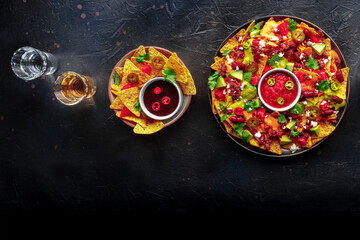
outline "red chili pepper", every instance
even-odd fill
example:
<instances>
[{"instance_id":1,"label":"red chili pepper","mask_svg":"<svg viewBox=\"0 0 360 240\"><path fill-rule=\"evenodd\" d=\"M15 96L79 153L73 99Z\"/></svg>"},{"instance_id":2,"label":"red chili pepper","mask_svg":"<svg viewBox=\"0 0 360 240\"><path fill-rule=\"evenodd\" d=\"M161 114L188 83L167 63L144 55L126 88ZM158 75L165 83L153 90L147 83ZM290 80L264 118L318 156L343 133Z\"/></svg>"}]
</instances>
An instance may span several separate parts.
<instances>
[{"instance_id":1,"label":"red chili pepper","mask_svg":"<svg viewBox=\"0 0 360 240\"><path fill-rule=\"evenodd\" d=\"M124 106L121 112L119 117L122 118L128 116L132 116L136 117L135 116L126 106Z\"/></svg>"},{"instance_id":2,"label":"red chili pepper","mask_svg":"<svg viewBox=\"0 0 360 240\"><path fill-rule=\"evenodd\" d=\"M124 86L121 90L123 90L131 88L136 86L136 84L133 84L129 83L125 85Z\"/></svg>"},{"instance_id":3,"label":"red chili pepper","mask_svg":"<svg viewBox=\"0 0 360 240\"><path fill-rule=\"evenodd\" d=\"M168 105L170 102L170 98L168 96L164 96L161 101L164 105Z\"/></svg>"},{"instance_id":4,"label":"red chili pepper","mask_svg":"<svg viewBox=\"0 0 360 240\"><path fill-rule=\"evenodd\" d=\"M144 65L142 68L142 72L147 73L145 74L151 75L151 66L149 65Z\"/></svg>"},{"instance_id":5,"label":"red chili pepper","mask_svg":"<svg viewBox=\"0 0 360 240\"><path fill-rule=\"evenodd\" d=\"M160 87L155 87L154 90L155 95L156 94L160 94L162 90L161 89Z\"/></svg>"},{"instance_id":6,"label":"red chili pepper","mask_svg":"<svg viewBox=\"0 0 360 240\"><path fill-rule=\"evenodd\" d=\"M323 99L320 103L319 107L321 111L322 112L328 110L330 107L330 103L325 99Z\"/></svg>"},{"instance_id":7,"label":"red chili pepper","mask_svg":"<svg viewBox=\"0 0 360 240\"><path fill-rule=\"evenodd\" d=\"M234 109L234 113L238 116L242 115L243 113L243 109L241 107L237 107Z\"/></svg>"},{"instance_id":8,"label":"red chili pepper","mask_svg":"<svg viewBox=\"0 0 360 240\"><path fill-rule=\"evenodd\" d=\"M154 102L152 105L152 109L155 111L159 111L160 109L160 103L158 102Z\"/></svg>"}]
</instances>

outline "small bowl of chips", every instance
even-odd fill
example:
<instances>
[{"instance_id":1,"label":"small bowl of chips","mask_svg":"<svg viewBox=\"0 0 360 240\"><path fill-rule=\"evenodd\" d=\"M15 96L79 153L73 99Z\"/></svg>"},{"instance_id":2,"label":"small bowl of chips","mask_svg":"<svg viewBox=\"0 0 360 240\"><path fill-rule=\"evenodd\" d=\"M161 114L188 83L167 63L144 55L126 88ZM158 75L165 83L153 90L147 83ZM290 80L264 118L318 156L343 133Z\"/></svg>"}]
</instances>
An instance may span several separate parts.
<instances>
[{"instance_id":1,"label":"small bowl of chips","mask_svg":"<svg viewBox=\"0 0 360 240\"><path fill-rule=\"evenodd\" d=\"M196 94L196 88L190 72L186 67L177 54L166 49L158 47L148 47L141 46L129 52L117 63L113 69L109 79L108 92L111 105L109 106L123 122L134 129L134 133L141 134L152 134L177 121L185 112L190 105L191 97ZM140 93L142 88L151 80L159 77L166 79L175 83L179 88L181 93L179 99L179 107L175 110L173 115L163 120L159 120L148 115L140 104ZM160 100L164 102L163 106L170 103L174 103L173 99L164 98ZM154 108L158 110L155 105Z\"/></svg>"}]
</instances>

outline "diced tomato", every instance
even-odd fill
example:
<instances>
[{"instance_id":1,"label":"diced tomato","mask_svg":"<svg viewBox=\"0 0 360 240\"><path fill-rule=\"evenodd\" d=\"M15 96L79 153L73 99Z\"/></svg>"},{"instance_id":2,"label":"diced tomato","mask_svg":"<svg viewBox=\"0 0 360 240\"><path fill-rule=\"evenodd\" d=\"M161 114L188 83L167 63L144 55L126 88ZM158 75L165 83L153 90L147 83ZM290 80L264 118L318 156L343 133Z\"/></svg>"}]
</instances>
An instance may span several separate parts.
<instances>
[{"instance_id":1,"label":"diced tomato","mask_svg":"<svg viewBox=\"0 0 360 240\"><path fill-rule=\"evenodd\" d=\"M218 100L225 101L225 96L223 92L225 89L225 87L221 88L218 88L216 89L214 95L215 93L215 96Z\"/></svg>"},{"instance_id":2,"label":"diced tomato","mask_svg":"<svg viewBox=\"0 0 360 240\"><path fill-rule=\"evenodd\" d=\"M320 43L319 39L316 37L312 35L311 40L311 42L316 43Z\"/></svg>"},{"instance_id":3,"label":"diced tomato","mask_svg":"<svg viewBox=\"0 0 360 240\"><path fill-rule=\"evenodd\" d=\"M251 84L253 85L257 85L259 81L259 77L257 76L253 76L255 77L251 77Z\"/></svg>"},{"instance_id":4,"label":"diced tomato","mask_svg":"<svg viewBox=\"0 0 360 240\"><path fill-rule=\"evenodd\" d=\"M307 143L305 138L301 137L300 136L297 140L297 142L301 145L306 145Z\"/></svg>"},{"instance_id":5,"label":"diced tomato","mask_svg":"<svg viewBox=\"0 0 360 240\"><path fill-rule=\"evenodd\" d=\"M133 84L129 83L125 85L121 90L123 90L131 88L136 86L136 84Z\"/></svg>"},{"instance_id":6,"label":"diced tomato","mask_svg":"<svg viewBox=\"0 0 360 240\"><path fill-rule=\"evenodd\" d=\"M142 72L147 73L145 74L151 75L151 66L146 64L146 66L145 64L142 68Z\"/></svg>"},{"instance_id":7,"label":"diced tomato","mask_svg":"<svg viewBox=\"0 0 360 240\"><path fill-rule=\"evenodd\" d=\"M324 99L320 102L319 107L322 112L329 109L330 105L330 103L325 99Z\"/></svg>"},{"instance_id":8,"label":"diced tomato","mask_svg":"<svg viewBox=\"0 0 360 240\"><path fill-rule=\"evenodd\" d=\"M271 70L272 69L269 65L265 65L263 72L263 74Z\"/></svg>"},{"instance_id":9,"label":"diced tomato","mask_svg":"<svg viewBox=\"0 0 360 240\"><path fill-rule=\"evenodd\" d=\"M284 22L285 23L281 23L277 28L277 29L281 35L285 36L287 35L289 31L288 28L288 24Z\"/></svg>"},{"instance_id":10,"label":"diced tomato","mask_svg":"<svg viewBox=\"0 0 360 240\"><path fill-rule=\"evenodd\" d=\"M304 81L304 77L302 72L298 72L297 71L296 76L300 82L303 82Z\"/></svg>"},{"instance_id":11,"label":"diced tomato","mask_svg":"<svg viewBox=\"0 0 360 240\"><path fill-rule=\"evenodd\" d=\"M259 45L260 40L258 39L254 39L252 43L252 46L254 46L258 47Z\"/></svg>"},{"instance_id":12,"label":"diced tomato","mask_svg":"<svg viewBox=\"0 0 360 240\"><path fill-rule=\"evenodd\" d=\"M121 112L119 117L122 118L128 116L136 116L125 106L124 106Z\"/></svg>"},{"instance_id":13,"label":"diced tomato","mask_svg":"<svg viewBox=\"0 0 360 240\"><path fill-rule=\"evenodd\" d=\"M334 65L333 67L331 64L330 68L330 72L334 73L335 71Z\"/></svg>"},{"instance_id":14,"label":"diced tomato","mask_svg":"<svg viewBox=\"0 0 360 240\"><path fill-rule=\"evenodd\" d=\"M318 80L323 80L328 79L328 75L327 74L324 70L320 70L318 73L319 77Z\"/></svg>"}]
</instances>

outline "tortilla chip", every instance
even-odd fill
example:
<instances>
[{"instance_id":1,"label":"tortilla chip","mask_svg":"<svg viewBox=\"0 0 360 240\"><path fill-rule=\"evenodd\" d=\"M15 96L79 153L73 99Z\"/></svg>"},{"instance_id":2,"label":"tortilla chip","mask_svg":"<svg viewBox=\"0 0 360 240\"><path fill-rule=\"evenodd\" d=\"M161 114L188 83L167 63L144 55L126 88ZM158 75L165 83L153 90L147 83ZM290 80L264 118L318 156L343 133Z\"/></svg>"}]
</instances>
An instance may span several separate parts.
<instances>
[{"instance_id":1,"label":"tortilla chip","mask_svg":"<svg viewBox=\"0 0 360 240\"><path fill-rule=\"evenodd\" d=\"M325 137L311 137L311 141L312 145L314 145L318 142L320 141Z\"/></svg>"},{"instance_id":2,"label":"tortilla chip","mask_svg":"<svg viewBox=\"0 0 360 240\"><path fill-rule=\"evenodd\" d=\"M170 57L166 63L163 67L164 69L168 67L172 68L176 73L176 81L179 83L186 84L188 80L187 75L185 72L185 71L182 64L175 58L177 57L171 56Z\"/></svg>"},{"instance_id":3,"label":"tortilla chip","mask_svg":"<svg viewBox=\"0 0 360 240\"><path fill-rule=\"evenodd\" d=\"M115 67L115 71L122 79L123 73L123 67Z\"/></svg>"},{"instance_id":4,"label":"tortilla chip","mask_svg":"<svg viewBox=\"0 0 360 240\"><path fill-rule=\"evenodd\" d=\"M147 122L146 119L139 117L129 116L125 116L121 118L124 119L131 121L135 123L137 123L137 125L141 125L140 126L145 128L147 126Z\"/></svg>"},{"instance_id":5,"label":"tortilla chip","mask_svg":"<svg viewBox=\"0 0 360 240\"><path fill-rule=\"evenodd\" d=\"M335 126L329 125L331 124L320 123L320 128L319 133L317 137L319 137L320 138L329 136L335 129Z\"/></svg>"},{"instance_id":6,"label":"tortilla chip","mask_svg":"<svg viewBox=\"0 0 360 240\"><path fill-rule=\"evenodd\" d=\"M340 98L344 100L345 102L346 98L347 86L349 72L349 68L348 67L346 68L341 69L344 79L344 81L340 83L338 82L340 85L338 90L337 90L335 95Z\"/></svg>"},{"instance_id":7,"label":"tortilla chip","mask_svg":"<svg viewBox=\"0 0 360 240\"><path fill-rule=\"evenodd\" d=\"M179 84L182 90L183 94L188 95L196 95L196 87L193 79L189 70L184 66L183 65L183 70L186 76L187 80L186 84L179 82Z\"/></svg>"},{"instance_id":8,"label":"tortilla chip","mask_svg":"<svg viewBox=\"0 0 360 240\"><path fill-rule=\"evenodd\" d=\"M268 58L265 54L265 56L261 57L260 61L258 65L258 69L254 76L260 77L259 78L259 79L261 78L263 71L267 63Z\"/></svg>"},{"instance_id":9,"label":"tortilla chip","mask_svg":"<svg viewBox=\"0 0 360 240\"><path fill-rule=\"evenodd\" d=\"M119 95L120 93L120 89L121 91L120 85L118 85L112 84L111 87L111 92L116 95Z\"/></svg>"},{"instance_id":10,"label":"tortilla chip","mask_svg":"<svg viewBox=\"0 0 360 240\"><path fill-rule=\"evenodd\" d=\"M154 121L150 123L149 123L144 127L143 127L139 124L136 125L133 130L135 134L152 134L161 130L164 126L163 122L159 121Z\"/></svg>"},{"instance_id":11,"label":"tortilla chip","mask_svg":"<svg viewBox=\"0 0 360 240\"><path fill-rule=\"evenodd\" d=\"M267 44L272 46L276 46L278 44L276 44L279 40L279 39L275 34L274 30L274 26L278 27L278 23L272 17L267 21L266 21L262 28L260 32L260 36L266 39L267 39ZM276 39L276 41L271 41L271 39Z\"/></svg>"},{"instance_id":12,"label":"tortilla chip","mask_svg":"<svg viewBox=\"0 0 360 240\"><path fill-rule=\"evenodd\" d=\"M228 40L224 46L220 49L220 53L223 53L225 51L235 49L233 48L239 45L239 43L236 38L236 36L235 34L232 38L228 39Z\"/></svg>"},{"instance_id":13,"label":"tortilla chip","mask_svg":"<svg viewBox=\"0 0 360 240\"><path fill-rule=\"evenodd\" d=\"M273 140L270 145L270 147L269 151L276 154L281 155L282 151L281 150L281 146L278 140Z\"/></svg>"},{"instance_id":14,"label":"tortilla chip","mask_svg":"<svg viewBox=\"0 0 360 240\"><path fill-rule=\"evenodd\" d=\"M232 131L233 131L233 127L228 123L230 122L224 121L223 122L223 123L228 134L229 133Z\"/></svg>"},{"instance_id":15,"label":"tortilla chip","mask_svg":"<svg viewBox=\"0 0 360 240\"><path fill-rule=\"evenodd\" d=\"M140 45L136 51L134 52L133 57L139 57L141 55L146 54L146 51L144 46Z\"/></svg>"},{"instance_id":16,"label":"tortilla chip","mask_svg":"<svg viewBox=\"0 0 360 240\"><path fill-rule=\"evenodd\" d=\"M140 117L140 112L136 110L134 105L138 102L139 96L139 88L135 87L132 87L132 88L121 90L119 95L118 95L123 104L135 115L138 117Z\"/></svg>"},{"instance_id":17,"label":"tortilla chip","mask_svg":"<svg viewBox=\"0 0 360 240\"><path fill-rule=\"evenodd\" d=\"M301 72L305 74L307 74L311 76L311 79L309 80L304 81L300 82L302 91L306 89L309 90L315 90L315 83L316 83L319 76L317 73L309 71L304 69L296 68L294 66L294 72L295 76L298 72Z\"/></svg>"},{"instance_id":18,"label":"tortilla chip","mask_svg":"<svg viewBox=\"0 0 360 240\"><path fill-rule=\"evenodd\" d=\"M152 47L150 47L148 51L149 52L150 60L151 62L152 58L153 58L157 56L158 56L162 57L165 61L165 64L168 60L168 58L160 52L154 48Z\"/></svg>"},{"instance_id":19,"label":"tortilla chip","mask_svg":"<svg viewBox=\"0 0 360 240\"><path fill-rule=\"evenodd\" d=\"M119 97L116 97L114 101L112 103L111 102L110 109L117 110L122 110L124 106L124 105L121 101Z\"/></svg>"},{"instance_id":20,"label":"tortilla chip","mask_svg":"<svg viewBox=\"0 0 360 240\"><path fill-rule=\"evenodd\" d=\"M265 124L266 124L274 130L278 130L280 127L278 120L279 119L272 117L274 116L268 115L266 115L264 120Z\"/></svg>"},{"instance_id":21,"label":"tortilla chip","mask_svg":"<svg viewBox=\"0 0 360 240\"><path fill-rule=\"evenodd\" d=\"M245 35L249 33L250 29L254 27L255 25L255 21L252 21L249 25L245 31Z\"/></svg>"},{"instance_id":22,"label":"tortilla chip","mask_svg":"<svg viewBox=\"0 0 360 240\"><path fill-rule=\"evenodd\" d=\"M221 58L217 56L214 58L214 62L211 66L212 69L216 71L220 71L222 64L225 63L224 60L224 58Z\"/></svg>"}]
</instances>

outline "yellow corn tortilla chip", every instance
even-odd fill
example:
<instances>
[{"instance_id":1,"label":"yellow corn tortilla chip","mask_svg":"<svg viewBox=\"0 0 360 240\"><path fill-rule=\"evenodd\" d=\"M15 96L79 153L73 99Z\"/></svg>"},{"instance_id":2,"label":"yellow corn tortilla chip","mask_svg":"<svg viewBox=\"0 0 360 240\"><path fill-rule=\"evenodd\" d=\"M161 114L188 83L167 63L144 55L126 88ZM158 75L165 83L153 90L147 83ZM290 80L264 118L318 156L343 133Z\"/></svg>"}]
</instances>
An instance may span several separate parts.
<instances>
[{"instance_id":1,"label":"yellow corn tortilla chip","mask_svg":"<svg viewBox=\"0 0 360 240\"><path fill-rule=\"evenodd\" d=\"M329 125L331 124L320 123L320 128L319 133L317 137L319 137L320 138L329 136L335 129L335 126Z\"/></svg>"},{"instance_id":2,"label":"yellow corn tortilla chip","mask_svg":"<svg viewBox=\"0 0 360 240\"><path fill-rule=\"evenodd\" d=\"M258 69L256 73L255 72L255 76L256 76L260 79L262 75L264 69L267 63L268 58L265 54L265 56L261 57L260 61L258 65Z\"/></svg>"},{"instance_id":3,"label":"yellow corn tortilla chip","mask_svg":"<svg viewBox=\"0 0 360 240\"><path fill-rule=\"evenodd\" d=\"M115 71L122 79L123 75L123 67L115 67Z\"/></svg>"},{"instance_id":4,"label":"yellow corn tortilla chip","mask_svg":"<svg viewBox=\"0 0 360 240\"><path fill-rule=\"evenodd\" d=\"M163 54L154 48L152 47L150 47L148 51L149 52L150 60L151 62L152 58L153 58L157 56L163 57L164 61L165 59L165 64L168 60L168 58Z\"/></svg>"},{"instance_id":5,"label":"yellow corn tortilla chip","mask_svg":"<svg viewBox=\"0 0 360 240\"><path fill-rule=\"evenodd\" d=\"M121 101L119 97L116 97L112 103L111 102L110 109L117 110L122 110L124 106L124 105Z\"/></svg>"},{"instance_id":6,"label":"yellow corn tortilla chip","mask_svg":"<svg viewBox=\"0 0 360 240\"><path fill-rule=\"evenodd\" d=\"M123 71L123 76L120 85L120 89L124 86L129 83L127 80L127 76L133 71L141 71L131 60L127 59L126 59L124 64Z\"/></svg>"},{"instance_id":7,"label":"yellow corn tortilla chip","mask_svg":"<svg viewBox=\"0 0 360 240\"><path fill-rule=\"evenodd\" d=\"M220 71L222 64L225 63L224 58L221 58L217 56L214 58L214 62L211 66L212 69L216 71Z\"/></svg>"},{"instance_id":8,"label":"yellow corn tortilla chip","mask_svg":"<svg viewBox=\"0 0 360 240\"><path fill-rule=\"evenodd\" d=\"M233 130L233 127L228 123L230 122L224 121L223 122L224 126L228 134L229 133Z\"/></svg>"},{"instance_id":9,"label":"yellow corn tortilla chip","mask_svg":"<svg viewBox=\"0 0 360 240\"><path fill-rule=\"evenodd\" d=\"M179 82L180 87L182 90L183 94L188 95L196 95L196 93L197 93L195 84L190 72L185 66L183 66L183 70L186 76L188 82L184 83Z\"/></svg>"},{"instance_id":10,"label":"yellow corn tortilla chip","mask_svg":"<svg viewBox=\"0 0 360 240\"><path fill-rule=\"evenodd\" d=\"M141 55L146 54L146 51L144 46L142 45L141 44L135 52L134 52L133 56L135 57L139 57Z\"/></svg>"},{"instance_id":11,"label":"yellow corn tortilla chip","mask_svg":"<svg viewBox=\"0 0 360 240\"><path fill-rule=\"evenodd\" d=\"M182 64L175 58L177 57L171 56L170 56L168 60L164 66L164 69L168 67L172 68L176 73L176 81L179 83L186 84L188 80L188 78L187 74L186 74Z\"/></svg>"},{"instance_id":12,"label":"yellow corn tortilla chip","mask_svg":"<svg viewBox=\"0 0 360 240\"><path fill-rule=\"evenodd\" d=\"M307 74L311 76L311 78L310 80L302 81L301 84L300 82L302 91L306 89L311 90L315 90L315 83L316 83L319 76L317 73L309 71L304 69L296 68L294 66L294 71L293 71L295 75L299 72L301 72Z\"/></svg>"},{"instance_id":13,"label":"yellow corn tortilla chip","mask_svg":"<svg viewBox=\"0 0 360 240\"><path fill-rule=\"evenodd\" d=\"M139 96L139 88L135 87L132 87L132 88L121 90L119 95L118 95L123 104L135 115L138 117L140 117L140 112L136 110L134 105L138 102Z\"/></svg>"},{"instance_id":14,"label":"yellow corn tortilla chip","mask_svg":"<svg viewBox=\"0 0 360 240\"><path fill-rule=\"evenodd\" d=\"M140 126L146 127L147 123L147 120L145 118L141 117L129 116L124 116L126 117L122 117L122 119L127 119L125 120L131 121L135 123L140 124ZM116 111L116 116L120 118L121 112L121 111L117 112Z\"/></svg>"},{"instance_id":15,"label":"yellow corn tortilla chip","mask_svg":"<svg viewBox=\"0 0 360 240\"><path fill-rule=\"evenodd\" d=\"M349 68L348 67L346 68L341 69L344 79L345 80L341 83L338 82L340 85L338 90L337 90L335 95L340 98L344 100L345 102L346 98L347 86L349 72Z\"/></svg>"},{"instance_id":16,"label":"yellow corn tortilla chip","mask_svg":"<svg viewBox=\"0 0 360 240\"><path fill-rule=\"evenodd\" d=\"M139 124L136 125L133 130L135 134L152 134L161 130L164 126L163 122L159 121L154 121L150 123L149 123L144 127L143 127Z\"/></svg>"},{"instance_id":17,"label":"yellow corn tortilla chip","mask_svg":"<svg viewBox=\"0 0 360 240\"><path fill-rule=\"evenodd\" d=\"M274 25L276 28L279 24L271 17L268 21L266 21L262 28L260 32L260 36L266 39L267 44L273 46L277 45L277 42L279 42L279 38L275 35L274 30ZM272 39L275 39L275 41L272 41Z\"/></svg>"},{"instance_id":18,"label":"yellow corn tortilla chip","mask_svg":"<svg viewBox=\"0 0 360 240\"><path fill-rule=\"evenodd\" d=\"M121 90L120 85L118 85L112 84L111 87L111 92L116 95L119 95L120 91Z\"/></svg>"},{"instance_id":19,"label":"yellow corn tortilla chip","mask_svg":"<svg viewBox=\"0 0 360 240\"><path fill-rule=\"evenodd\" d=\"M311 137L311 141L312 145L316 145L315 144L325 138L323 137Z\"/></svg>"},{"instance_id":20,"label":"yellow corn tortilla chip","mask_svg":"<svg viewBox=\"0 0 360 240\"><path fill-rule=\"evenodd\" d=\"M275 153L276 154L281 155L282 151L281 152L281 147L279 141L274 139L271 143L270 146L269 152ZM259 145L258 140L257 140L254 138L252 138L249 143L254 146L260 148L264 150L266 150L264 145Z\"/></svg>"}]
</instances>

